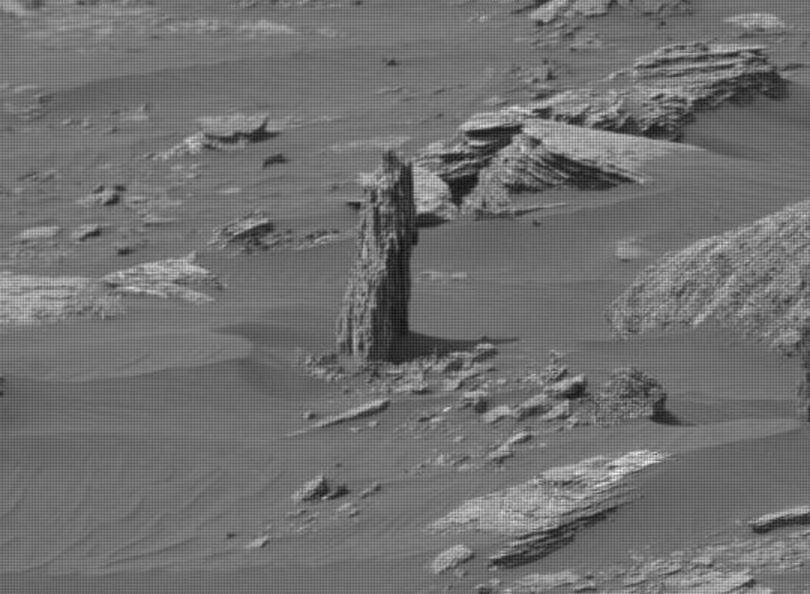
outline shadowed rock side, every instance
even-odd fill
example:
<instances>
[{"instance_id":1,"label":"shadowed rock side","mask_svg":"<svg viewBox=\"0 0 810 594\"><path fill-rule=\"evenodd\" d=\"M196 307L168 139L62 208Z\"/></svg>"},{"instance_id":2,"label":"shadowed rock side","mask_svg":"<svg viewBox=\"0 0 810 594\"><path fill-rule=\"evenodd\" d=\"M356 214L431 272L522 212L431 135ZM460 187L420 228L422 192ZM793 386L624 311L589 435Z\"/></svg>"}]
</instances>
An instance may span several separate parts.
<instances>
[{"instance_id":1,"label":"shadowed rock side","mask_svg":"<svg viewBox=\"0 0 810 594\"><path fill-rule=\"evenodd\" d=\"M358 231L358 253L351 272L336 330L338 349L360 360L392 360L398 340L407 336L409 331L408 312L411 289L410 258L418 237L413 191L414 186L412 165L403 162L394 152L386 152L383 157L383 163L366 189L367 197Z\"/></svg>"},{"instance_id":2,"label":"shadowed rock side","mask_svg":"<svg viewBox=\"0 0 810 594\"><path fill-rule=\"evenodd\" d=\"M778 348L788 355L802 355L806 375L810 373L810 285L807 280L810 267L810 200L793 205L743 228L702 240L679 252L667 254L657 263L643 271L629 288L611 304L607 316L614 329L623 335L673 327L696 326L708 321L715 321ZM800 395L803 415L807 416L807 382Z\"/></svg>"},{"instance_id":3,"label":"shadowed rock side","mask_svg":"<svg viewBox=\"0 0 810 594\"><path fill-rule=\"evenodd\" d=\"M680 137L683 128L699 110L714 108L726 102L759 94L775 98L783 93L785 83L767 57L762 46L706 43L665 46L637 59L631 67L616 72L592 87L569 90L540 101L505 108L497 112L477 114L461 125L455 138L430 144L416 159L419 168L431 172L446 183L463 210L486 214L506 214L514 210L509 195L522 191L539 191L562 185L591 189L602 189L626 182L643 182L642 166L649 160L680 150L693 150L672 142Z\"/></svg>"}]
</instances>

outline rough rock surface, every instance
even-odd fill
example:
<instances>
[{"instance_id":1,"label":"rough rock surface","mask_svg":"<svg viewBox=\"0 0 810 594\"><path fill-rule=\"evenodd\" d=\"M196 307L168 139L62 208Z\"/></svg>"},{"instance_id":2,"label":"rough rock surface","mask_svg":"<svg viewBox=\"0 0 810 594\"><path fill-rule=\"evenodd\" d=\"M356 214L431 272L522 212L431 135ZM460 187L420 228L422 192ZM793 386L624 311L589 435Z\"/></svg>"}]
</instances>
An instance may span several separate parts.
<instances>
[{"instance_id":1,"label":"rough rock surface","mask_svg":"<svg viewBox=\"0 0 810 594\"><path fill-rule=\"evenodd\" d=\"M76 277L59 277L55 278L27 275L18 275L2 271L0 275L0 325L9 324L26 324L56 322L72 317L84 315L104 317L113 315L121 311L117 301L102 284L88 278Z\"/></svg>"},{"instance_id":2,"label":"rough rock surface","mask_svg":"<svg viewBox=\"0 0 810 594\"><path fill-rule=\"evenodd\" d=\"M324 475L320 475L307 482L291 495L291 500L296 503L300 503L310 501L319 500L327 495L329 491L329 485L327 480Z\"/></svg>"},{"instance_id":3,"label":"rough rock surface","mask_svg":"<svg viewBox=\"0 0 810 594\"><path fill-rule=\"evenodd\" d=\"M142 264L106 275L100 280L118 295L146 295L164 298L171 297L194 303L206 303L214 300L206 294L192 289L187 285L205 285L221 289L221 284L215 275L195 262L196 256L192 253L185 257L168 259Z\"/></svg>"},{"instance_id":4,"label":"rough rock surface","mask_svg":"<svg viewBox=\"0 0 810 594\"><path fill-rule=\"evenodd\" d=\"M433 574L440 574L455 568L464 563L470 560L474 557L474 551L465 545L461 544L452 547L437 555L430 564L430 569Z\"/></svg>"},{"instance_id":5,"label":"rough rock surface","mask_svg":"<svg viewBox=\"0 0 810 594\"><path fill-rule=\"evenodd\" d=\"M94 223L81 224L73 231L72 231L70 236L72 241L81 242L90 238L97 237L102 234L103 228L100 224Z\"/></svg>"},{"instance_id":6,"label":"rough rock surface","mask_svg":"<svg viewBox=\"0 0 810 594\"><path fill-rule=\"evenodd\" d=\"M15 241L22 243L35 243L49 241L55 239L61 231L61 227L52 225L48 226L41 226L30 228L20 232L15 238Z\"/></svg>"},{"instance_id":7,"label":"rough rock surface","mask_svg":"<svg viewBox=\"0 0 810 594\"><path fill-rule=\"evenodd\" d=\"M213 300L207 295L189 288L187 284L203 284L216 287L221 286L215 275L206 269L194 263L194 256L183 257L142 264L131 268L111 273L99 279L80 277L47 277L0 272L0 324L26 324L55 322L79 316L109 317L120 313L124 310L119 297L127 295L147 295L165 298L171 297L194 303L205 303Z\"/></svg>"},{"instance_id":8,"label":"rough rock surface","mask_svg":"<svg viewBox=\"0 0 810 594\"><path fill-rule=\"evenodd\" d=\"M537 415L544 421L556 421L570 418L579 425L610 426L638 419L658 420L664 416L667 395L659 381L639 370L631 367L615 368L604 385L596 389L589 389L587 379L584 375L570 375L567 368L552 366L542 374L540 392L513 408L505 406L516 419L523 419Z\"/></svg>"},{"instance_id":9,"label":"rough rock surface","mask_svg":"<svg viewBox=\"0 0 810 594\"><path fill-rule=\"evenodd\" d=\"M737 27L750 34L756 34L773 35L785 33L787 30L787 25L782 19L772 14L766 13L746 13L727 18L726 22Z\"/></svg>"},{"instance_id":10,"label":"rough rock surface","mask_svg":"<svg viewBox=\"0 0 810 594\"><path fill-rule=\"evenodd\" d=\"M414 197L417 215L420 219L430 222L434 220L442 221L451 220L458 216L458 207L453 201L452 193L448 184L437 175L421 167L413 167L414 185Z\"/></svg>"},{"instance_id":11,"label":"rough rock surface","mask_svg":"<svg viewBox=\"0 0 810 594\"><path fill-rule=\"evenodd\" d=\"M467 501L455 510L431 524L430 531L442 533L453 533L473 529L510 539L502 549L489 558L495 566L507 566L519 564L542 557L571 541L579 528L602 518L608 513L629 501L632 494L625 477L666 459L666 454L650 451L635 451L613 459L601 456L589 459L567 466L553 468L527 483Z\"/></svg>"},{"instance_id":12,"label":"rough rock surface","mask_svg":"<svg viewBox=\"0 0 810 594\"><path fill-rule=\"evenodd\" d=\"M583 578L579 575L569 570L566 570L551 574L530 574L523 577L516 581L510 588L506 590L506 594L539 594L543 592L549 591L568 586L573 586L581 582Z\"/></svg>"},{"instance_id":13,"label":"rough rock surface","mask_svg":"<svg viewBox=\"0 0 810 594\"><path fill-rule=\"evenodd\" d=\"M506 594L540 594L548 592L572 593L586 591L632 594L646 594L652 592L663 592L669 594L772 594L776 591L757 582L759 577L772 576L777 573L787 577L792 571L801 570L810 562L810 530L804 528L781 536L756 536L752 538L710 542L685 550L673 551L664 557L654 558L634 555L631 561L603 570L587 573L588 579L578 579L578 574L567 570L553 575L532 574L518 579L502 591ZM783 512L775 512L774 517Z\"/></svg>"},{"instance_id":14,"label":"rough rock surface","mask_svg":"<svg viewBox=\"0 0 810 594\"><path fill-rule=\"evenodd\" d=\"M637 369L628 367L614 370L606 383L590 398L578 403L577 416L593 424L606 425L643 418L657 420L664 416L667 395L659 381Z\"/></svg>"},{"instance_id":15,"label":"rough rock surface","mask_svg":"<svg viewBox=\"0 0 810 594\"><path fill-rule=\"evenodd\" d=\"M215 229L210 244L217 247L237 247L244 250L249 250L262 246L262 240L266 235L271 234L275 231L275 226L267 214L260 211L255 211Z\"/></svg>"},{"instance_id":16,"label":"rough rock surface","mask_svg":"<svg viewBox=\"0 0 810 594\"><path fill-rule=\"evenodd\" d=\"M404 163L394 152L386 152L383 158L383 165L377 173L376 183L367 189L368 195L358 232L358 254L351 272L336 330L338 348L360 360L392 360L398 341L409 334L408 312L411 289L410 258L417 241L416 213L413 196L413 180L412 165Z\"/></svg>"},{"instance_id":17,"label":"rough rock surface","mask_svg":"<svg viewBox=\"0 0 810 594\"><path fill-rule=\"evenodd\" d=\"M529 14L529 18L540 25L548 24L560 19L570 19L580 17L606 16L613 6L631 10L645 14L666 15L683 13L689 10L690 6L689 0L547 0Z\"/></svg>"},{"instance_id":18,"label":"rough rock surface","mask_svg":"<svg viewBox=\"0 0 810 594\"><path fill-rule=\"evenodd\" d=\"M653 142L657 140L677 141L683 128L699 110L712 108L732 100L762 94L774 98L783 93L785 83L768 59L763 46L699 43L666 46L639 58L628 68L616 72L592 87L572 89L529 104L505 107L499 111L477 114L461 125L455 138L433 143L421 152L416 161L418 167L432 173L446 183L454 201L466 212L500 215L513 212L511 194L523 191L539 191L565 184L587 189L600 189L627 182L642 183L645 163L679 151L696 150L670 142Z\"/></svg>"},{"instance_id":19,"label":"rough rock surface","mask_svg":"<svg viewBox=\"0 0 810 594\"><path fill-rule=\"evenodd\" d=\"M744 227L701 240L682 250L667 254L654 264L642 271L633 283L609 308L608 319L615 330L623 335L677 327L693 327L711 320L758 339L790 355L798 353L803 343L803 334L810 325L807 303L810 295L803 271L810 265L810 246L805 237L810 220L810 202L804 201L793 205Z\"/></svg>"}]
</instances>

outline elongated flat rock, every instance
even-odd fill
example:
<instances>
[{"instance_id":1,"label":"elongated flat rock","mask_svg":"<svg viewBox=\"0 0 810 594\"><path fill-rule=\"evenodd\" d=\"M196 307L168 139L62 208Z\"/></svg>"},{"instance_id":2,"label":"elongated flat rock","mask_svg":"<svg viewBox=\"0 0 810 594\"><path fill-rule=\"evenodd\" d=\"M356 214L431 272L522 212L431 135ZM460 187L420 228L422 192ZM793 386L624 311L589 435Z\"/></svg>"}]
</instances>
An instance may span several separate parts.
<instances>
[{"instance_id":1,"label":"elongated flat rock","mask_svg":"<svg viewBox=\"0 0 810 594\"><path fill-rule=\"evenodd\" d=\"M648 466L659 463L667 458L666 454L653 451L635 451L613 459L602 456L587 459L574 464L550 469L529 482L467 501L428 527L431 532L452 533L475 530L509 539L503 548L490 557L490 562L497 566L517 565L542 557L572 541L576 531L584 525L598 520L630 500L630 490L624 479Z\"/></svg>"},{"instance_id":2,"label":"elongated flat rock","mask_svg":"<svg viewBox=\"0 0 810 594\"><path fill-rule=\"evenodd\" d=\"M671 594L731 594L737 592L742 592L742 588L753 585L756 582L748 572L741 572L716 578L708 582L694 588L685 589L671 592Z\"/></svg>"},{"instance_id":3,"label":"elongated flat rock","mask_svg":"<svg viewBox=\"0 0 810 594\"><path fill-rule=\"evenodd\" d=\"M748 522L753 531L760 533L764 533L781 527L790 526L805 525L810 524L810 506L800 506L796 507L767 514Z\"/></svg>"},{"instance_id":4,"label":"elongated flat rock","mask_svg":"<svg viewBox=\"0 0 810 594\"><path fill-rule=\"evenodd\" d=\"M390 404L390 399L377 399L350 409L341 413L327 417L317 422L311 426L311 429L320 429L330 427L357 419L374 415L387 409Z\"/></svg>"}]
</instances>

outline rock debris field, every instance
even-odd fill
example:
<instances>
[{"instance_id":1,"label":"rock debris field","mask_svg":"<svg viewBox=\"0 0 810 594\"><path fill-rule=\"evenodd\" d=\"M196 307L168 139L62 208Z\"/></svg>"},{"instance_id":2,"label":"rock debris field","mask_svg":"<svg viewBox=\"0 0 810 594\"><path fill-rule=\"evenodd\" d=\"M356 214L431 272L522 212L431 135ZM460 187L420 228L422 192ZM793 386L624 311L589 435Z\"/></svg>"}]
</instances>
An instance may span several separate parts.
<instances>
[{"instance_id":1,"label":"rock debris field","mask_svg":"<svg viewBox=\"0 0 810 594\"><path fill-rule=\"evenodd\" d=\"M14 594L249 594L270 592L372 594L810 594L810 276L810 5L799 0L103 0L0 0L0 592Z\"/></svg>"}]
</instances>

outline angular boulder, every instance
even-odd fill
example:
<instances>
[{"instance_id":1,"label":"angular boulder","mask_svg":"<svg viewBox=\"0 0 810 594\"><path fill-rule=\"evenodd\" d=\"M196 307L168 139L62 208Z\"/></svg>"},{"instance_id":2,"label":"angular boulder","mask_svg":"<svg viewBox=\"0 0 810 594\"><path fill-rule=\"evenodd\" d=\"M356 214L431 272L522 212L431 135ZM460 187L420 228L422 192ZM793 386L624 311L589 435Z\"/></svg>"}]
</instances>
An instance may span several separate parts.
<instances>
[{"instance_id":1,"label":"angular boulder","mask_svg":"<svg viewBox=\"0 0 810 594\"><path fill-rule=\"evenodd\" d=\"M614 370L608 380L594 397L599 421L606 422L614 422L631 420L639 418L658 419L662 418L665 413L667 394L659 381L634 367L626 367Z\"/></svg>"}]
</instances>

